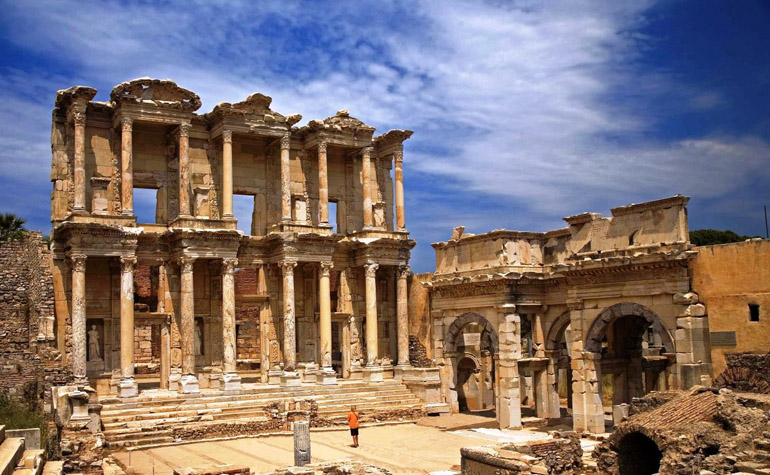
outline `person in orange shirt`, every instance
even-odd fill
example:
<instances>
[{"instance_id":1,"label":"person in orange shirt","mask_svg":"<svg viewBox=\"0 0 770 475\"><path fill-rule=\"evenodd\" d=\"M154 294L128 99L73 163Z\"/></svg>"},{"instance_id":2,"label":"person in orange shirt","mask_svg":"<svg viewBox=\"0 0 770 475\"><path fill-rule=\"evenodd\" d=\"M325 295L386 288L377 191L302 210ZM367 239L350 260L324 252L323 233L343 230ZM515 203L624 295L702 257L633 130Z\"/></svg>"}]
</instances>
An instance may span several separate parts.
<instances>
[{"instance_id":1,"label":"person in orange shirt","mask_svg":"<svg viewBox=\"0 0 770 475\"><path fill-rule=\"evenodd\" d=\"M359 424L359 415L356 410L356 406L352 406L350 412L347 417L347 420L350 428L350 432L353 439L353 443L352 447L356 448L360 445L358 444Z\"/></svg>"}]
</instances>

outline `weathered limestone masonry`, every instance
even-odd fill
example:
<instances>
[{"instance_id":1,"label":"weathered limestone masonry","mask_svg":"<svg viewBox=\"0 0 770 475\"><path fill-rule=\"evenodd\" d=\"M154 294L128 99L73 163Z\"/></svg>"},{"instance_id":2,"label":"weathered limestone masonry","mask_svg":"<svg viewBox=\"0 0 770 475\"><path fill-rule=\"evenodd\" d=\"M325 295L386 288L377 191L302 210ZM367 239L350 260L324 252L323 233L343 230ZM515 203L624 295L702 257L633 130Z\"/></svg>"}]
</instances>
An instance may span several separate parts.
<instances>
[{"instance_id":1,"label":"weathered limestone masonry","mask_svg":"<svg viewBox=\"0 0 770 475\"><path fill-rule=\"evenodd\" d=\"M59 354L55 345L57 335L54 325L54 291L50 269L50 253L39 232L31 232L21 239L0 243L0 391L6 391L13 396L50 403L50 386L67 381L66 369L58 362ZM66 334L60 334L61 340L66 340Z\"/></svg>"},{"instance_id":2,"label":"weathered limestone masonry","mask_svg":"<svg viewBox=\"0 0 770 475\"><path fill-rule=\"evenodd\" d=\"M58 349L72 374L68 395L85 400L91 386L100 395L136 397L141 383L184 393L196 393L203 389L240 390L243 378L292 387L304 383L337 384L337 378L364 379L374 383L393 377L419 386L424 394L439 386L435 368L412 368L409 358L408 284L410 251L415 244L405 227L403 184L403 143L413 132L395 129L375 137L373 128L344 112L296 128L300 115L285 116L270 109L271 97L256 93L237 103L219 103L208 114L195 113L202 103L196 94L169 81L144 78L116 85L107 102L93 101L97 90L81 85L57 92L52 127L52 263ZM253 204L251 229L244 235L233 215L233 195L248 196ZM151 190L155 198L155 219L137 222L136 189Z\"/></svg>"},{"instance_id":3,"label":"weathered limestone masonry","mask_svg":"<svg viewBox=\"0 0 770 475\"><path fill-rule=\"evenodd\" d=\"M710 357L708 326L705 308L691 290L688 263L697 254L690 249L686 211L687 197L678 196L613 209L611 219L591 212L565 218L568 228L542 233L499 230L476 236L463 233L463 228L456 228L450 241L436 243L437 273L423 280L430 292L431 351L441 370L442 398L456 410L495 408L501 428L522 427L522 410L543 420L558 419L570 408L576 432L605 432L605 411L653 390L688 388L710 378Z\"/></svg>"}]
</instances>

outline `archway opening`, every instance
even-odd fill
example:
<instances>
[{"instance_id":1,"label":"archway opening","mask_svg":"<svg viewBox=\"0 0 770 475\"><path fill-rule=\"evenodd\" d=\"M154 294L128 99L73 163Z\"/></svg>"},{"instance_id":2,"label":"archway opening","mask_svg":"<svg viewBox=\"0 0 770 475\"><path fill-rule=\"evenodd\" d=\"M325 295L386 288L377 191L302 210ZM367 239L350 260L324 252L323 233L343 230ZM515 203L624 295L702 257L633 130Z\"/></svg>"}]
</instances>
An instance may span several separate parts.
<instances>
[{"instance_id":1,"label":"archway opening","mask_svg":"<svg viewBox=\"0 0 770 475\"><path fill-rule=\"evenodd\" d=\"M461 412L477 412L495 409L495 378L492 339L485 326L472 322L463 326L457 336L456 346L459 359L456 366L456 387L458 399L458 407Z\"/></svg>"},{"instance_id":2,"label":"archway opening","mask_svg":"<svg viewBox=\"0 0 770 475\"><path fill-rule=\"evenodd\" d=\"M618 469L620 475L649 475L659 473L662 453L654 441L640 432L632 432L624 436L619 442L617 450Z\"/></svg>"},{"instance_id":3,"label":"archway opening","mask_svg":"<svg viewBox=\"0 0 770 475\"><path fill-rule=\"evenodd\" d=\"M457 383L458 403L460 412L477 411L481 410L483 407L481 382L478 376L481 371L481 369L473 358L466 356L459 361L457 371Z\"/></svg>"}]
</instances>

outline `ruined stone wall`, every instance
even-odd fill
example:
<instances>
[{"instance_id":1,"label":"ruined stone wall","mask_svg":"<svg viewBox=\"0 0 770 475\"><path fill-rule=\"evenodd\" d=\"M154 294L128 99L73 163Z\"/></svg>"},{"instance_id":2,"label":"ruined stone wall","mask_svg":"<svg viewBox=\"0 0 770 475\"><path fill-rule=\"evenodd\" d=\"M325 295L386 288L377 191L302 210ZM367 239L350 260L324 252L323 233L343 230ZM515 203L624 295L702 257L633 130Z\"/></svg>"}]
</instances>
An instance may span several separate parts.
<instances>
[{"instance_id":1,"label":"ruined stone wall","mask_svg":"<svg viewBox=\"0 0 770 475\"><path fill-rule=\"evenodd\" d=\"M692 289L699 295L701 302L706 305L711 335L711 353L714 378L727 368L727 356L732 353L766 353L770 347L770 240L752 240L746 242L697 247L698 257L690 262L690 269L692 276ZM750 321L749 304L758 305L759 321Z\"/></svg>"},{"instance_id":2,"label":"ruined stone wall","mask_svg":"<svg viewBox=\"0 0 770 475\"><path fill-rule=\"evenodd\" d=\"M428 288L423 282L430 282L433 274L429 273L411 275L409 283L408 315L409 321L410 349L410 360L419 361L423 356L428 359L433 359L432 336L432 323L430 313L430 294ZM415 352L415 358L412 358L413 351L413 347Z\"/></svg>"}]
</instances>

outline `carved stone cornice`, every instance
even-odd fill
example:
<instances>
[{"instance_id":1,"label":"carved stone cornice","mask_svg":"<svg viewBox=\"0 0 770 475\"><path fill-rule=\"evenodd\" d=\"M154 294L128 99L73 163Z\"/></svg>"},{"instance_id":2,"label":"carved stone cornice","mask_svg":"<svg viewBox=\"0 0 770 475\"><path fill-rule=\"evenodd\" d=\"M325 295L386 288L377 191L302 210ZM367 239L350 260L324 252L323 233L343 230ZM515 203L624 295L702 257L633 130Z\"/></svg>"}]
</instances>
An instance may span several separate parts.
<instances>
[{"instance_id":1,"label":"carved stone cornice","mask_svg":"<svg viewBox=\"0 0 770 475\"><path fill-rule=\"evenodd\" d=\"M233 274L233 273L235 269L238 264L238 259L234 258L224 258L222 261L223 270L225 274Z\"/></svg>"},{"instance_id":2,"label":"carved stone cornice","mask_svg":"<svg viewBox=\"0 0 770 475\"><path fill-rule=\"evenodd\" d=\"M333 262L329 261L323 261L320 263L321 271L321 275L324 277L328 277L330 274L331 270L333 267Z\"/></svg>"},{"instance_id":3,"label":"carved stone cornice","mask_svg":"<svg viewBox=\"0 0 770 475\"><path fill-rule=\"evenodd\" d=\"M376 272L379 267L379 264L370 261L364 264L365 273L367 278L373 278L376 276Z\"/></svg>"},{"instance_id":4,"label":"carved stone cornice","mask_svg":"<svg viewBox=\"0 0 770 475\"><path fill-rule=\"evenodd\" d=\"M373 149L374 151L373 147L369 146L365 147L364 146L361 150L361 153L362 157L369 158L370 160Z\"/></svg>"},{"instance_id":5,"label":"carved stone cornice","mask_svg":"<svg viewBox=\"0 0 770 475\"><path fill-rule=\"evenodd\" d=\"M232 143L232 131L226 129L222 131L222 136L223 142L228 143Z\"/></svg>"},{"instance_id":6,"label":"carved stone cornice","mask_svg":"<svg viewBox=\"0 0 770 475\"><path fill-rule=\"evenodd\" d=\"M119 84L112 89L110 97L111 101L116 104L127 103L148 104L158 108L175 109L190 112L197 110L202 104L198 95L191 91L181 87L169 80L146 78L141 78Z\"/></svg>"}]
</instances>

